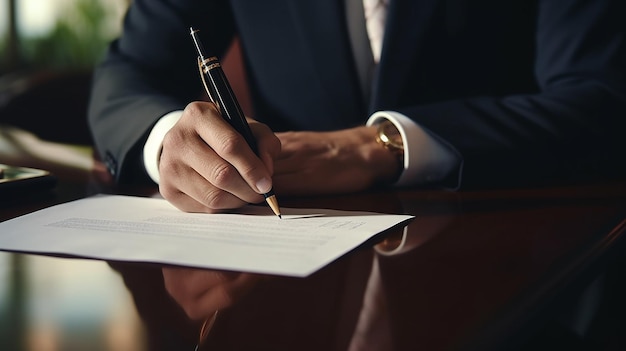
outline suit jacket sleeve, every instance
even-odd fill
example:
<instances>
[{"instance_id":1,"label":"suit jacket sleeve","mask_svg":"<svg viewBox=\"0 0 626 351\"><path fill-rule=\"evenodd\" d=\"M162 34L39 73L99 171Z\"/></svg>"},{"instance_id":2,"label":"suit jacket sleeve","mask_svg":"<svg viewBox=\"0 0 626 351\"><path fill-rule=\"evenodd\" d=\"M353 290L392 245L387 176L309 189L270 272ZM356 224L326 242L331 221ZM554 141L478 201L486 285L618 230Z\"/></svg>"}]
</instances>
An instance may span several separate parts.
<instances>
[{"instance_id":1,"label":"suit jacket sleeve","mask_svg":"<svg viewBox=\"0 0 626 351\"><path fill-rule=\"evenodd\" d=\"M549 183L622 177L624 173L623 151L625 147L623 133L626 123L626 21L621 20L626 9L624 1L600 0L572 0L568 1L538 1L534 55L534 79L538 86L536 92L482 94L467 98L459 98L418 105L401 107L399 111L413 117L417 122L454 146L465 160L459 175L462 187Z\"/></svg>"},{"instance_id":2,"label":"suit jacket sleeve","mask_svg":"<svg viewBox=\"0 0 626 351\"><path fill-rule=\"evenodd\" d=\"M95 70L88 114L89 124L98 150L109 171L118 182L146 182L148 178L142 166L141 149L152 127L159 118L171 111L184 109L187 103L200 98L201 84L197 69L197 59L189 33L189 26L201 30L201 38L212 45L206 49L217 56L225 51L233 36L234 26L228 2L210 1L201 2L185 1L145 1L137 0L126 15L123 35L111 45L103 61Z\"/></svg>"}]
</instances>

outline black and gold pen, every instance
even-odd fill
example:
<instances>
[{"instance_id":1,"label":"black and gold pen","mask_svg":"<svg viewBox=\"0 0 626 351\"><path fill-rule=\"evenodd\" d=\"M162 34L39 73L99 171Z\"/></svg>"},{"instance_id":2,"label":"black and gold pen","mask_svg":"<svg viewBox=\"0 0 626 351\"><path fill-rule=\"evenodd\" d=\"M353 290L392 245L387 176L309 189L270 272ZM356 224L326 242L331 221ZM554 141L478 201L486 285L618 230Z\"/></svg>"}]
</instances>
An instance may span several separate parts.
<instances>
[{"instance_id":1,"label":"black and gold pen","mask_svg":"<svg viewBox=\"0 0 626 351\"><path fill-rule=\"evenodd\" d=\"M234 129L242 135L253 152L258 155L258 150L255 138L250 129L244 114L224 73L220 63L217 57L213 56L205 58L204 51L197 34L200 31L190 28L190 34L194 43L198 56L198 63L203 84L208 95L211 101L216 105L222 116ZM271 190L264 195L266 201L274 213L280 218L282 218L279 205L273 190Z\"/></svg>"}]
</instances>

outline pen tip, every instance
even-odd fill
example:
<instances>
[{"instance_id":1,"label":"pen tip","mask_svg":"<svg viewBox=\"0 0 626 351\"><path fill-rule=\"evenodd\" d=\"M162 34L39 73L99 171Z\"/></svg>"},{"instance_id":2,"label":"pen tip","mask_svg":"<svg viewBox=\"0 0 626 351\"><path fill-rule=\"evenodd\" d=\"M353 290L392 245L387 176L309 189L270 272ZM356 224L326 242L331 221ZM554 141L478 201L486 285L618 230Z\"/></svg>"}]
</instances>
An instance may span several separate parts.
<instances>
[{"instance_id":1,"label":"pen tip","mask_svg":"<svg viewBox=\"0 0 626 351\"><path fill-rule=\"evenodd\" d=\"M280 214L278 215L279 219L282 219L282 215Z\"/></svg>"}]
</instances>

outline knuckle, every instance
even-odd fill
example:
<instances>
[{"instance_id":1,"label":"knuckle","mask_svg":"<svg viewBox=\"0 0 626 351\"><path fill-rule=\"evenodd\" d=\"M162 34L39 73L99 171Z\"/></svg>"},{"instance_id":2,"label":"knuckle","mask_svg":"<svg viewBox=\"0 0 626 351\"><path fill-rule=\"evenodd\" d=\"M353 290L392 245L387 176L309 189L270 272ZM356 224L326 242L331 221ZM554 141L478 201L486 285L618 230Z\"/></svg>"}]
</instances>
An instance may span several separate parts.
<instances>
[{"instance_id":1,"label":"knuckle","mask_svg":"<svg viewBox=\"0 0 626 351\"><path fill-rule=\"evenodd\" d=\"M173 129L172 129L166 133L163 138L162 145L164 150L167 150L171 148L177 148L184 143L184 138L183 134Z\"/></svg>"},{"instance_id":2,"label":"knuckle","mask_svg":"<svg viewBox=\"0 0 626 351\"><path fill-rule=\"evenodd\" d=\"M226 193L222 191L215 189L211 189L202 196L203 202L208 208L215 209L219 209L223 208L225 203Z\"/></svg>"},{"instance_id":3,"label":"knuckle","mask_svg":"<svg viewBox=\"0 0 626 351\"><path fill-rule=\"evenodd\" d=\"M218 112L214 104L209 102L203 101L194 101L187 104L183 111L183 117L190 118L200 118L208 112L206 111Z\"/></svg>"},{"instance_id":4,"label":"knuckle","mask_svg":"<svg viewBox=\"0 0 626 351\"><path fill-rule=\"evenodd\" d=\"M169 173L167 174L177 172L176 169L176 163L175 163L173 158L163 153L159 159L158 167L160 174Z\"/></svg>"},{"instance_id":5,"label":"knuckle","mask_svg":"<svg viewBox=\"0 0 626 351\"><path fill-rule=\"evenodd\" d=\"M226 163L221 163L215 165L211 176L212 182L215 186L219 188L223 188L227 184L236 176L236 170L230 164Z\"/></svg>"},{"instance_id":6,"label":"knuckle","mask_svg":"<svg viewBox=\"0 0 626 351\"><path fill-rule=\"evenodd\" d=\"M237 133L233 130L232 132L224 133L221 136L218 146L221 154L226 155L232 155L242 150L242 148L247 147L247 144L245 144L245 140Z\"/></svg>"},{"instance_id":7,"label":"knuckle","mask_svg":"<svg viewBox=\"0 0 626 351\"><path fill-rule=\"evenodd\" d=\"M183 111L183 115L186 116L196 117L197 116L202 115L203 111L205 110L204 105L197 101L195 101L188 104L187 104Z\"/></svg>"},{"instance_id":8,"label":"knuckle","mask_svg":"<svg viewBox=\"0 0 626 351\"><path fill-rule=\"evenodd\" d=\"M180 180L184 173L181 165L176 163L162 160L159 164L159 172L161 180L159 186L164 189L167 190L176 186L178 178Z\"/></svg>"}]
</instances>

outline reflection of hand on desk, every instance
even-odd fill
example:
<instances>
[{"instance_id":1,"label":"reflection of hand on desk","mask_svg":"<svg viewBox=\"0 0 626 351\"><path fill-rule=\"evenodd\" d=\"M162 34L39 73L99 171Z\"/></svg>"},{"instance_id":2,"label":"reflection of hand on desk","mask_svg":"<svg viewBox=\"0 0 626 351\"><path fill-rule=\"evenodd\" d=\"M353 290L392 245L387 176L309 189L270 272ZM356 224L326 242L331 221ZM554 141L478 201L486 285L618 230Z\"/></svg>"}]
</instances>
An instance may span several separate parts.
<instances>
[{"instance_id":1,"label":"reflection of hand on desk","mask_svg":"<svg viewBox=\"0 0 626 351\"><path fill-rule=\"evenodd\" d=\"M218 315L245 295L260 281L269 277L264 275L236 272L209 270L178 267L163 267L162 271L165 289L184 311L191 320L204 320L199 335L198 345L203 344L209 335L213 325L217 321Z\"/></svg>"},{"instance_id":2,"label":"reflection of hand on desk","mask_svg":"<svg viewBox=\"0 0 626 351\"><path fill-rule=\"evenodd\" d=\"M162 270L165 288L167 291L182 308L191 320L202 320L208 318L217 310L225 309L237 301L240 297L248 292L254 285L265 277L264 275L236 272L188 268L183 267L165 266Z\"/></svg>"},{"instance_id":3,"label":"reflection of hand on desk","mask_svg":"<svg viewBox=\"0 0 626 351\"><path fill-rule=\"evenodd\" d=\"M330 202L344 209L383 211L393 208L416 215L406 234L425 234L423 219L435 221L430 226L438 235L425 235L429 240L418 240L415 249L388 256L377 255L377 274L386 307L392 344L399 349L445 349L457 351L468 345L488 345L500 350L525 341L555 316L554 309L583 289L623 247L626 188L621 184L603 184L585 187L458 193L405 190L396 193L402 207L390 197L372 193L327 198L285 199L289 206L321 206ZM354 331L372 268L373 246L371 241L306 278L275 278L252 284L252 289L238 296L218 319L206 345L223 349L323 350L330 349L345 350ZM146 337L155 348L163 345L192 350L198 338L199 321L191 321L166 288L162 266L116 263L123 278L133 296L146 336L137 328L125 328L134 347L140 348ZM24 318L21 328L34 335L39 325L33 322L45 317L58 333L55 337L79 338L90 345L103 345L96 335L107 335L109 324L97 313L101 295L115 295L121 286L114 281L99 294L92 296L77 288L55 289L62 301L86 301L81 311L59 304L60 314L89 318L91 329L83 335L70 329L61 317L45 315L48 300L36 297L50 293L45 284L29 284L20 296L26 306L42 306L42 310L33 310L37 317ZM30 282L48 272L40 265L28 264L15 267L0 265L0 270L21 272ZM93 265L81 260L47 258L41 262L62 262L68 267L100 277ZM0 306L8 306L5 291L13 291L14 283L7 274L0 274ZM0 219L15 217L14 209L0 208ZM174 293L179 299L194 296L181 282L188 293ZM19 320L0 313L0 322ZM29 255L2 254L0 257L37 257ZM58 199L65 199L67 188L61 188ZM88 189L78 185L77 189L83 197ZM51 203L47 200L32 206L46 207ZM130 325L131 317L114 325ZM128 314L135 310L120 303ZM195 317L212 313L208 308ZM56 275L75 271L65 268ZM189 311L195 308L186 302ZM127 192L142 190L128 188ZM21 213L33 211L23 208Z\"/></svg>"}]
</instances>

